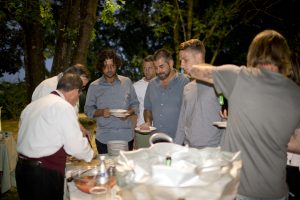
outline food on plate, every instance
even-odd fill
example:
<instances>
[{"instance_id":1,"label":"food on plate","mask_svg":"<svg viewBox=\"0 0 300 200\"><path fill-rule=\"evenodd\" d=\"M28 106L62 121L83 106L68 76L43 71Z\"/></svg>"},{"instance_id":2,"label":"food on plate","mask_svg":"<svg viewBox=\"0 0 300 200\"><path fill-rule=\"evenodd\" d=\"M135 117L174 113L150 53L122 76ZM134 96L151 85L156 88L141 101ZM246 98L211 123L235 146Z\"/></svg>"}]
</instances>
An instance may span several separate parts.
<instances>
[{"instance_id":1,"label":"food on plate","mask_svg":"<svg viewBox=\"0 0 300 200\"><path fill-rule=\"evenodd\" d=\"M88 193L89 193L90 189L96 186L97 184L97 180L98 176L81 176L83 177L76 178L74 181L75 184L78 189L83 192ZM113 177L109 177L109 179L107 183L102 186L105 186L111 188L115 185L116 185L116 178L112 176Z\"/></svg>"}]
</instances>

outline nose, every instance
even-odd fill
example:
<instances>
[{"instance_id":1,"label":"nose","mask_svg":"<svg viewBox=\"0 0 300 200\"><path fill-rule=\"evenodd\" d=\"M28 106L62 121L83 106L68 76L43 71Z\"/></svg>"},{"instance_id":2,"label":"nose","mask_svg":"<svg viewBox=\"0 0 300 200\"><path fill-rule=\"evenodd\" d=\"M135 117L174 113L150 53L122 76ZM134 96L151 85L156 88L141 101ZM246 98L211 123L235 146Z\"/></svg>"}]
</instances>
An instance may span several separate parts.
<instances>
[{"instance_id":1,"label":"nose","mask_svg":"<svg viewBox=\"0 0 300 200\"><path fill-rule=\"evenodd\" d=\"M157 68L156 69L156 73L158 74L162 72L163 70L159 67Z\"/></svg>"}]
</instances>

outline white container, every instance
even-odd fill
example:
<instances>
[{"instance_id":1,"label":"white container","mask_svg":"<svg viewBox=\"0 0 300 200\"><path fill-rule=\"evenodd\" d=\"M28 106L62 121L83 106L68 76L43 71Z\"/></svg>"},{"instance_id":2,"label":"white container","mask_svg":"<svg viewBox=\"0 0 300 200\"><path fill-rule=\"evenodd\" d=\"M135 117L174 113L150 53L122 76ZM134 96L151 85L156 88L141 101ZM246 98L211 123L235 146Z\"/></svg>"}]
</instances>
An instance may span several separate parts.
<instances>
[{"instance_id":1,"label":"white container","mask_svg":"<svg viewBox=\"0 0 300 200\"><path fill-rule=\"evenodd\" d=\"M118 156L120 151L122 150L123 151L128 151L128 142L123 140L110 140L112 141L108 141L107 145L108 155L113 156Z\"/></svg>"}]
</instances>

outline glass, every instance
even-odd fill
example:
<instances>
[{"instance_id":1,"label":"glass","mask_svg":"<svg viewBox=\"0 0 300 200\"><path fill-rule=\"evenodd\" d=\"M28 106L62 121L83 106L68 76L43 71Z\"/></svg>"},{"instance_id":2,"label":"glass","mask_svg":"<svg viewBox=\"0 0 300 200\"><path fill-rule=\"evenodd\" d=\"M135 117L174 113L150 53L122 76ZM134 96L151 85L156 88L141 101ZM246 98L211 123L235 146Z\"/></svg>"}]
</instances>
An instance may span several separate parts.
<instances>
[{"instance_id":1,"label":"glass","mask_svg":"<svg viewBox=\"0 0 300 200\"><path fill-rule=\"evenodd\" d=\"M109 193L107 188L103 186L96 186L92 188L91 187L90 191L89 191L92 197L92 200L107 200L111 197L108 196L108 192Z\"/></svg>"}]
</instances>

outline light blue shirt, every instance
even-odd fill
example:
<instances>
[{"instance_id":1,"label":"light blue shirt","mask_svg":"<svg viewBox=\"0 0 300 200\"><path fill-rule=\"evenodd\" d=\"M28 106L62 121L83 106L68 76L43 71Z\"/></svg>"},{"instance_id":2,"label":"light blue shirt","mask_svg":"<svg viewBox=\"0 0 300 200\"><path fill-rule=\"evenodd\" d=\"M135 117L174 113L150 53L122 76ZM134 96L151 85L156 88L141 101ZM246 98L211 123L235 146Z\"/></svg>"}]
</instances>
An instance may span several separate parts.
<instances>
[{"instance_id":1,"label":"light blue shirt","mask_svg":"<svg viewBox=\"0 0 300 200\"><path fill-rule=\"evenodd\" d=\"M90 84L87 94L86 99L84 110L85 114L92 119L94 114L97 109L111 108L109 109L126 109L133 108L136 114L139 110L139 102L136 94L134 88L130 79L126 77L118 75L116 80L112 83L108 83L103 76ZM122 140L129 141L133 140L134 132L131 127L132 126L132 122L130 118L124 119L111 116L109 118L99 117L96 118L97 124L96 135L96 139L102 143L106 143L111 140Z\"/></svg>"},{"instance_id":2,"label":"light blue shirt","mask_svg":"<svg viewBox=\"0 0 300 200\"><path fill-rule=\"evenodd\" d=\"M160 79L157 77L151 80L146 91L144 103L144 109L152 112L153 120L153 126L157 128L156 132L162 132L167 134L174 139L175 137L180 110L182 99L182 95L184 86L189 82L189 80L186 75L177 73L173 80L171 80L167 88L162 87L160 83Z\"/></svg>"}]
</instances>

